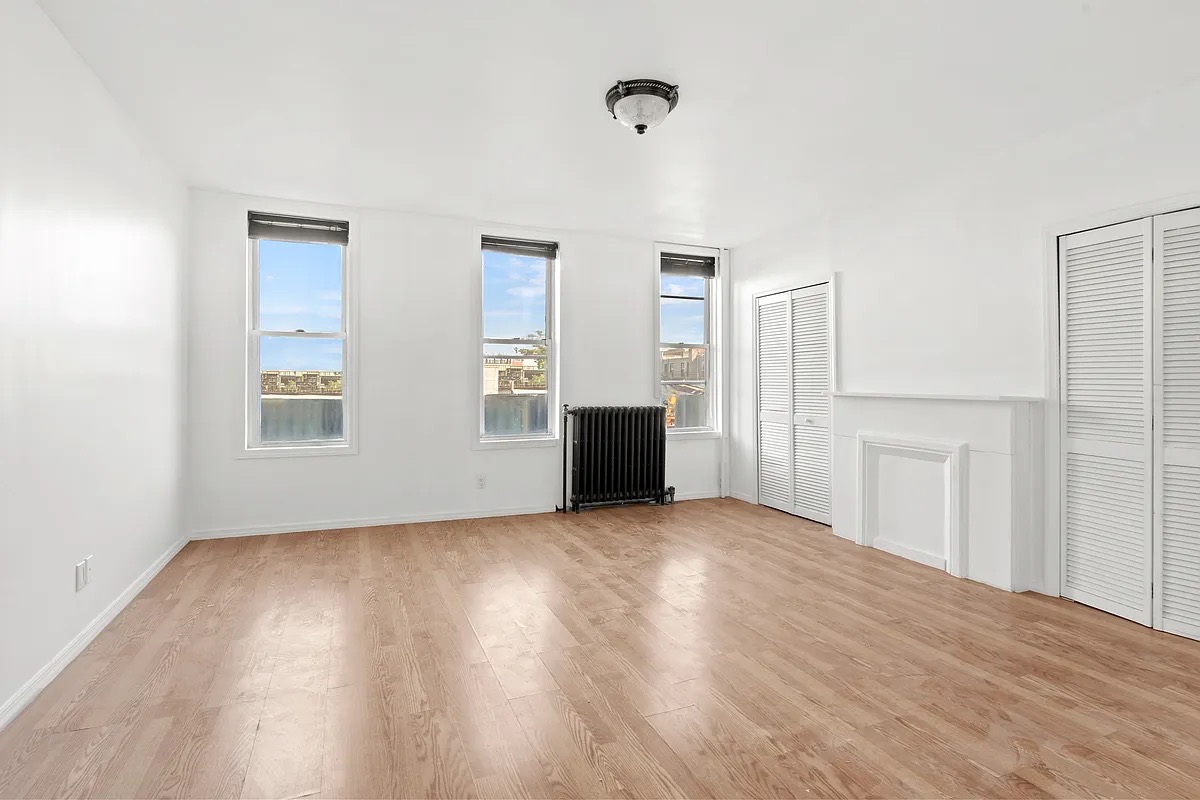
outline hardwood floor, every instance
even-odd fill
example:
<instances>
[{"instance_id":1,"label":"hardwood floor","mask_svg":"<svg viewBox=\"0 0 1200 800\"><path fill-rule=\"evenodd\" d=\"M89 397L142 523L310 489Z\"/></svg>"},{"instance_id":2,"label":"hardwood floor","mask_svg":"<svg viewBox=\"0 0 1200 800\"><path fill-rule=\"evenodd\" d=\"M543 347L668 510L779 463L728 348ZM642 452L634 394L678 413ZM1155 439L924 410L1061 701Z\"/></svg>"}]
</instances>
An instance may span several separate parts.
<instances>
[{"instance_id":1,"label":"hardwood floor","mask_svg":"<svg viewBox=\"0 0 1200 800\"><path fill-rule=\"evenodd\" d=\"M0 737L0 797L675 797L1200 796L1200 645L1056 599L1004 593L836 538L820 526L734 500L706 500L660 509L648 507L192 542Z\"/></svg>"}]
</instances>

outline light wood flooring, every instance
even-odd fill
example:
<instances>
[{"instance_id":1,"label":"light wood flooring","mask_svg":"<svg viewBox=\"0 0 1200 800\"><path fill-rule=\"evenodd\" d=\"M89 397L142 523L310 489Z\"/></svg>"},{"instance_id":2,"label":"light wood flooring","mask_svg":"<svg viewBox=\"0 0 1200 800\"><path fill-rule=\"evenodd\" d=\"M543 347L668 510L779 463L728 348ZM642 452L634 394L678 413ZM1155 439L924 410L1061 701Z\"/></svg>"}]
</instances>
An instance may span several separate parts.
<instances>
[{"instance_id":1,"label":"light wood flooring","mask_svg":"<svg viewBox=\"0 0 1200 800\"><path fill-rule=\"evenodd\" d=\"M217 797L967 797L1200 796L1200 645L1056 599L1004 593L836 538L820 526L730 499L649 507L193 542L0 737L0 796Z\"/></svg>"}]
</instances>

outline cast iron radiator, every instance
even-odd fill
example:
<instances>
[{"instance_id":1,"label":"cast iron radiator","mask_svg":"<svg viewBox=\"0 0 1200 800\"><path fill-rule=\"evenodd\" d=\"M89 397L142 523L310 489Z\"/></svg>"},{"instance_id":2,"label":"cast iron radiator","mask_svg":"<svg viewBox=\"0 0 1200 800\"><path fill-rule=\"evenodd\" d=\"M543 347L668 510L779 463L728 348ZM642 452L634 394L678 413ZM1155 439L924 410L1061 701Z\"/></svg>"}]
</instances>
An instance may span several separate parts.
<instances>
[{"instance_id":1,"label":"cast iron radiator","mask_svg":"<svg viewBox=\"0 0 1200 800\"><path fill-rule=\"evenodd\" d=\"M582 507L637 502L668 503L674 500L674 487L665 487L666 430L666 410L664 406L598 407L563 405L564 431L570 431L569 446L563 449L563 510L579 511ZM571 490L568 496L568 476Z\"/></svg>"}]
</instances>

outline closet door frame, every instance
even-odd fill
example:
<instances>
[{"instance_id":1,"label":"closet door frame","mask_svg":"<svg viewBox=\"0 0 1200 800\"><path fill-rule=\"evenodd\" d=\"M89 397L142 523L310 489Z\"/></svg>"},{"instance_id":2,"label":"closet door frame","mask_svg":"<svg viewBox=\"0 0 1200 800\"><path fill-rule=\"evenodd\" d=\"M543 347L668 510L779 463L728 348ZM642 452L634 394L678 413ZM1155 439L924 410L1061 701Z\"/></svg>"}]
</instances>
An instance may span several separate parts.
<instances>
[{"instance_id":1,"label":"closet door frame","mask_svg":"<svg viewBox=\"0 0 1200 800\"><path fill-rule=\"evenodd\" d=\"M840 391L840 364L838 344L838 272L810 275L779 287L754 293L750 300L749 308L752 322L752 335L751 340L753 437L755 457L755 487L754 502L761 505L759 481L760 472L759 441L758 353L758 304L760 299L774 295L784 294L822 284L828 284L828 315L830 358L830 396ZM834 415L832 399L830 405L830 464L831 522L837 524L833 512L835 505L832 501L835 483L833 463Z\"/></svg>"},{"instance_id":2,"label":"closet door frame","mask_svg":"<svg viewBox=\"0 0 1200 800\"><path fill-rule=\"evenodd\" d=\"M1046 392L1044 407L1044 451L1041 463L1041 483L1044 487L1040 512L1033 515L1041 520L1042 535L1039 548L1038 536L1033 537L1033 546L1026 549L1022 558L1013 563L1014 590L1030 589L1055 597L1061 596L1063 530L1062 525L1063 495L1062 467L1063 461L1061 383L1061 360L1063 353L1060 338L1061 331L1059 239L1075 233L1200 207L1200 191L1066 219L1046 226L1043 230L1043 340L1045 344L1044 377Z\"/></svg>"}]
</instances>

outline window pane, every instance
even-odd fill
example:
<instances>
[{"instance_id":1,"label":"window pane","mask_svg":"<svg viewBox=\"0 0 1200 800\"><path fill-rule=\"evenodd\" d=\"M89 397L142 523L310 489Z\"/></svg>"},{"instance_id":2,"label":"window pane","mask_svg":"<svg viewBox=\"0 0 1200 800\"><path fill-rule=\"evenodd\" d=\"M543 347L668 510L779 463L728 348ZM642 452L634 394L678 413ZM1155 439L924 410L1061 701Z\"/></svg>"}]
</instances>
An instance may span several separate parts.
<instances>
[{"instance_id":1,"label":"window pane","mask_svg":"<svg viewBox=\"0 0 1200 800\"><path fill-rule=\"evenodd\" d=\"M527 345L486 345L482 356L484 436L512 436L548 433L547 350L545 343L531 343Z\"/></svg>"},{"instance_id":2,"label":"window pane","mask_svg":"<svg viewBox=\"0 0 1200 800\"><path fill-rule=\"evenodd\" d=\"M691 300L663 297L661 301L660 314L660 342L705 343L705 300Z\"/></svg>"},{"instance_id":3,"label":"window pane","mask_svg":"<svg viewBox=\"0 0 1200 800\"><path fill-rule=\"evenodd\" d=\"M708 402L705 383L700 382L693 383L679 383L663 384L663 396L667 405L666 417L668 428L702 428L709 427L708 412Z\"/></svg>"},{"instance_id":4,"label":"window pane","mask_svg":"<svg viewBox=\"0 0 1200 800\"><path fill-rule=\"evenodd\" d=\"M660 275L661 295L669 295L703 299L706 295L707 281L704 277L673 275Z\"/></svg>"},{"instance_id":5,"label":"window pane","mask_svg":"<svg viewBox=\"0 0 1200 800\"><path fill-rule=\"evenodd\" d=\"M545 338L547 326L546 291L547 260L539 257L508 254L484 250L483 255L483 338Z\"/></svg>"},{"instance_id":6,"label":"window pane","mask_svg":"<svg viewBox=\"0 0 1200 800\"><path fill-rule=\"evenodd\" d=\"M344 439L343 404L343 344L340 340L297 337L265 336L260 338L261 440L266 443L321 440Z\"/></svg>"},{"instance_id":7,"label":"window pane","mask_svg":"<svg viewBox=\"0 0 1200 800\"><path fill-rule=\"evenodd\" d=\"M259 255L259 330L279 331L336 332L341 331L342 299L342 249L341 245L278 241L263 239L258 241Z\"/></svg>"},{"instance_id":8,"label":"window pane","mask_svg":"<svg viewBox=\"0 0 1200 800\"><path fill-rule=\"evenodd\" d=\"M705 381L707 377L706 350L701 347L685 348L669 347L660 347L660 380L665 381Z\"/></svg>"}]
</instances>

